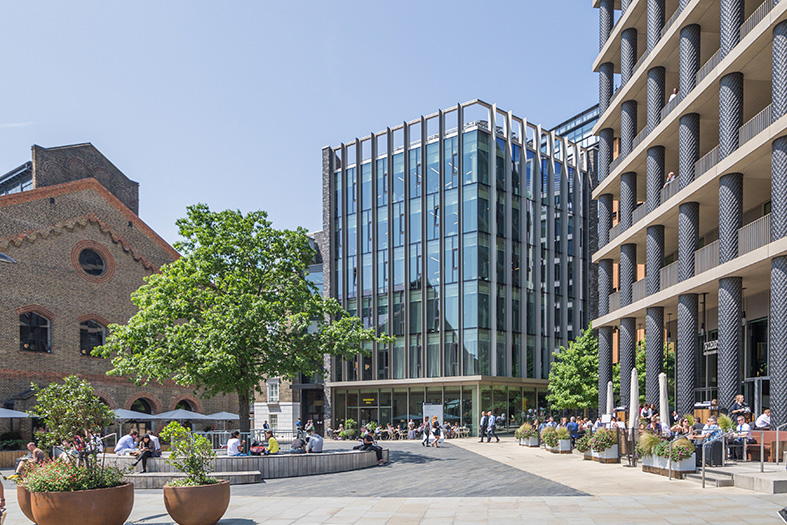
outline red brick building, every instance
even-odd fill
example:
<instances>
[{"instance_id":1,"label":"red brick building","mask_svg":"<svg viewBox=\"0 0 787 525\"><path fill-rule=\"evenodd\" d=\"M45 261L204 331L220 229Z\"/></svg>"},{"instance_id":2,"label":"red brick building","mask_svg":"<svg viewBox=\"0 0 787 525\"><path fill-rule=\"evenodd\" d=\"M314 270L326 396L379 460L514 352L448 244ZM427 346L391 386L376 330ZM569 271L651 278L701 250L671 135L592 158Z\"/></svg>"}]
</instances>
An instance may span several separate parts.
<instances>
[{"instance_id":1,"label":"red brick building","mask_svg":"<svg viewBox=\"0 0 787 525\"><path fill-rule=\"evenodd\" d=\"M7 409L26 410L36 404L29 387L32 381L43 386L75 373L92 383L98 395L112 408L142 409L158 413L180 407L204 413L238 410L233 396L201 399L190 389L170 384L137 387L127 379L106 376L111 364L106 360L91 356L91 349L103 343L108 323L125 323L137 311L129 295L143 283L144 278L178 257L178 253L138 217L138 184L130 180L90 143L53 148L32 147L32 161L0 177L0 353L0 400ZM8 430L8 421L0 420L0 431ZM29 423L22 423L22 430L29 430Z\"/></svg>"}]
</instances>

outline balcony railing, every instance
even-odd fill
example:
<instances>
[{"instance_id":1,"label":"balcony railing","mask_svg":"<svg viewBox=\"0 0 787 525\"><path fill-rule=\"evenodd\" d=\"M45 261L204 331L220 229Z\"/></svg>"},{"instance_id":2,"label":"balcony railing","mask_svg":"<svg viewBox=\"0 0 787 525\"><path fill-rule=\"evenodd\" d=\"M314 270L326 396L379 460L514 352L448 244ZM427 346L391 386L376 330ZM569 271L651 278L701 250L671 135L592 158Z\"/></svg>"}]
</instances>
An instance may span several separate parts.
<instances>
[{"instance_id":1,"label":"balcony railing","mask_svg":"<svg viewBox=\"0 0 787 525\"><path fill-rule=\"evenodd\" d=\"M610 242L618 236L620 235L621 231L621 224L619 223L611 228L610 227L609 234L609 240Z\"/></svg>"},{"instance_id":2,"label":"balcony railing","mask_svg":"<svg viewBox=\"0 0 787 525\"><path fill-rule=\"evenodd\" d=\"M664 106L661 111L660 120L662 121L675 109L682 99L680 95L678 95L670 101Z\"/></svg>"},{"instance_id":3,"label":"balcony railing","mask_svg":"<svg viewBox=\"0 0 787 525\"><path fill-rule=\"evenodd\" d=\"M648 126L646 125L642 130L634 139L632 142L632 152L648 135L650 130Z\"/></svg>"},{"instance_id":4,"label":"balcony railing","mask_svg":"<svg viewBox=\"0 0 787 525\"><path fill-rule=\"evenodd\" d=\"M739 147L746 143L770 125L772 116L772 105L769 105L743 125L739 130Z\"/></svg>"},{"instance_id":5,"label":"balcony railing","mask_svg":"<svg viewBox=\"0 0 787 525\"><path fill-rule=\"evenodd\" d=\"M713 242L695 251L695 275L698 275L719 265L719 256L718 241Z\"/></svg>"},{"instance_id":6,"label":"balcony railing","mask_svg":"<svg viewBox=\"0 0 787 525\"><path fill-rule=\"evenodd\" d=\"M695 178L700 176L709 170L718 163L718 151L719 149L717 145L705 155L701 158L695 163Z\"/></svg>"},{"instance_id":7,"label":"balcony railing","mask_svg":"<svg viewBox=\"0 0 787 525\"><path fill-rule=\"evenodd\" d=\"M643 53L643 54L638 60L633 67L631 77L632 75L632 79L638 70L642 65L647 58L649 54L647 50Z\"/></svg>"},{"instance_id":8,"label":"balcony railing","mask_svg":"<svg viewBox=\"0 0 787 525\"><path fill-rule=\"evenodd\" d=\"M679 6L670 18L665 24L660 33L660 38L663 38L664 36L675 22L679 16L683 9Z\"/></svg>"},{"instance_id":9,"label":"balcony railing","mask_svg":"<svg viewBox=\"0 0 787 525\"><path fill-rule=\"evenodd\" d=\"M698 86L702 80L718 65L721 59L720 48L700 69L697 73L695 77L695 82Z\"/></svg>"},{"instance_id":10,"label":"balcony railing","mask_svg":"<svg viewBox=\"0 0 787 525\"><path fill-rule=\"evenodd\" d=\"M672 286L676 285L678 282L678 261L676 261L671 264L660 269L660 289L663 290Z\"/></svg>"},{"instance_id":11,"label":"balcony railing","mask_svg":"<svg viewBox=\"0 0 787 525\"><path fill-rule=\"evenodd\" d=\"M680 185L677 178L671 182L663 187L660 192L660 203L662 204L668 201L672 197L677 194L680 189Z\"/></svg>"},{"instance_id":12,"label":"balcony railing","mask_svg":"<svg viewBox=\"0 0 787 525\"><path fill-rule=\"evenodd\" d=\"M627 155L620 154L611 162L610 166L609 171L611 174L616 168L616 167L620 165Z\"/></svg>"},{"instance_id":13,"label":"balcony railing","mask_svg":"<svg viewBox=\"0 0 787 525\"><path fill-rule=\"evenodd\" d=\"M609 295L609 312L612 312L620 308L620 292L618 291Z\"/></svg>"},{"instance_id":14,"label":"balcony railing","mask_svg":"<svg viewBox=\"0 0 787 525\"><path fill-rule=\"evenodd\" d=\"M643 219L647 214L647 208L646 203L642 203L633 211L632 216L632 225Z\"/></svg>"},{"instance_id":15,"label":"balcony railing","mask_svg":"<svg viewBox=\"0 0 787 525\"><path fill-rule=\"evenodd\" d=\"M770 242L770 231L771 215L768 214L744 226L738 230L738 255L740 256L764 246Z\"/></svg>"},{"instance_id":16,"label":"balcony railing","mask_svg":"<svg viewBox=\"0 0 787 525\"><path fill-rule=\"evenodd\" d=\"M646 296L646 279L644 278L633 283L632 292L632 302L635 302L645 298Z\"/></svg>"},{"instance_id":17,"label":"balcony railing","mask_svg":"<svg viewBox=\"0 0 787 525\"><path fill-rule=\"evenodd\" d=\"M766 16L779 2L779 0L765 0L740 27L740 40L743 40L754 28L759 22L763 20Z\"/></svg>"}]
</instances>

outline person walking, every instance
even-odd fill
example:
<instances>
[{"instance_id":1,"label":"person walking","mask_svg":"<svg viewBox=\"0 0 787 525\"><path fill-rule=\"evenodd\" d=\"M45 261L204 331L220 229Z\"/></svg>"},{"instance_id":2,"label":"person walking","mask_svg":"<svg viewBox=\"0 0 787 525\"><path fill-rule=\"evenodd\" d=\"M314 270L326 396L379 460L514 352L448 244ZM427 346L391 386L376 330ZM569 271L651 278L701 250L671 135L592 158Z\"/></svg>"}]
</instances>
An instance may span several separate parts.
<instances>
[{"instance_id":1,"label":"person walking","mask_svg":"<svg viewBox=\"0 0 787 525\"><path fill-rule=\"evenodd\" d=\"M439 441L441 433L441 430L437 416L433 416L432 427L432 431L434 438L433 446L436 448L439 448Z\"/></svg>"},{"instance_id":2,"label":"person walking","mask_svg":"<svg viewBox=\"0 0 787 525\"><path fill-rule=\"evenodd\" d=\"M426 416L422 425L422 445L428 448L429 444L429 439L431 431L431 427L428 415Z\"/></svg>"},{"instance_id":3,"label":"person walking","mask_svg":"<svg viewBox=\"0 0 787 525\"><path fill-rule=\"evenodd\" d=\"M493 435L496 439L496 443L500 441L499 437L495 434L496 422L495 417L493 416L491 410L488 414L488 419L487 442L490 442Z\"/></svg>"},{"instance_id":4,"label":"person walking","mask_svg":"<svg viewBox=\"0 0 787 525\"><path fill-rule=\"evenodd\" d=\"M483 443L484 437L487 433L488 425L488 419L485 412L483 410L481 413L481 418L479 422L479 433L480 439L479 443Z\"/></svg>"}]
</instances>

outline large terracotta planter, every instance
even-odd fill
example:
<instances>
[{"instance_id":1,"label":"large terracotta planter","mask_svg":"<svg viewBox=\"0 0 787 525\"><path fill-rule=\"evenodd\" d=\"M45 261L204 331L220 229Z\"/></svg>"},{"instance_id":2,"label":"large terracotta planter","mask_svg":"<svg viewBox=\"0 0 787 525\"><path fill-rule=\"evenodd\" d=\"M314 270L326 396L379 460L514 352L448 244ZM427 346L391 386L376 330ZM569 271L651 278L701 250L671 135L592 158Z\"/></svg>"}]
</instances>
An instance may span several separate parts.
<instances>
[{"instance_id":1,"label":"large terracotta planter","mask_svg":"<svg viewBox=\"0 0 787 525\"><path fill-rule=\"evenodd\" d=\"M133 484L126 483L117 487L73 492L31 492L30 497L33 520L38 525L123 525L132 511L134 497Z\"/></svg>"},{"instance_id":2,"label":"large terracotta planter","mask_svg":"<svg viewBox=\"0 0 787 525\"><path fill-rule=\"evenodd\" d=\"M168 512L172 519L180 525L213 525L219 521L226 511L230 500L230 483L225 480L215 484L190 487L174 487L164 486L163 492L165 505Z\"/></svg>"},{"instance_id":3,"label":"large terracotta planter","mask_svg":"<svg viewBox=\"0 0 787 525\"><path fill-rule=\"evenodd\" d=\"M30 494L22 485L17 485L17 501L19 506L23 513L31 522L35 522L32 511Z\"/></svg>"}]
</instances>

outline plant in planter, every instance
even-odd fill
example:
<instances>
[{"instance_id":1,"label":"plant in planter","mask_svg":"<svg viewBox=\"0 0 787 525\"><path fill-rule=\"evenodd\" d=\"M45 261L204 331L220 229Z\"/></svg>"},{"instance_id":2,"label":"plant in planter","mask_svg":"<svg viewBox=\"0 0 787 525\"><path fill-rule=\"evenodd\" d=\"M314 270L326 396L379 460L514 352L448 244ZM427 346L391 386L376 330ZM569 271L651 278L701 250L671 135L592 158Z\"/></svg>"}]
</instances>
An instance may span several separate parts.
<instances>
[{"instance_id":1,"label":"plant in planter","mask_svg":"<svg viewBox=\"0 0 787 525\"><path fill-rule=\"evenodd\" d=\"M733 429L734 425L733 421L727 414L722 414L717 417L717 423L720 428L726 433Z\"/></svg>"},{"instance_id":2,"label":"plant in planter","mask_svg":"<svg viewBox=\"0 0 787 525\"><path fill-rule=\"evenodd\" d=\"M686 438L679 439L673 443L670 450L670 441L652 433L645 433L640 437L636 448L642 459L643 471L666 475L670 469L680 477L682 472L693 472L695 468L695 461L693 457L695 450L693 443Z\"/></svg>"},{"instance_id":3,"label":"plant in planter","mask_svg":"<svg viewBox=\"0 0 787 525\"><path fill-rule=\"evenodd\" d=\"M347 440L351 440L355 438L358 433L357 426L357 422L351 418L347 418L344 423L344 430L339 433L341 438Z\"/></svg>"},{"instance_id":4,"label":"plant in planter","mask_svg":"<svg viewBox=\"0 0 787 525\"><path fill-rule=\"evenodd\" d=\"M212 469L211 461L216 455L209 440L203 436L194 434L174 420L161 431L161 438L170 441L171 451L167 462L186 476L170 482L164 486L164 502L170 516L180 525L211 525L217 523L225 513L230 499L230 490L229 481L221 481L209 475Z\"/></svg>"},{"instance_id":5,"label":"plant in planter","mask_svg":"<svg viewBox=\"0 0 787 525\"><path fill-rule=\"evenodd\" d=\"M537 447L539 445L538 430L529 423L525 422L515 432L515 438L519 440L520 445L524 445Z\"/></svg>"},{"instance_id":6,"label":"plant in planter","mask_svg":"<svg viewBox=\"0 0 787 525\"><path fill-rule=\"evenodd\" d=\"M543 430L541 434L541 438L547 447L552 448L557 448L559 439L558 438L556 429L552 427L548 427Z\"/></svg>"},{"instance_id":7,"label":"plant in planter","mask_svg":"<svg viewBox=\"0 0 787 525\"><path fill-rule=\"evenodd\" d=\"M30 512L38 525L102 525L123 524L131 513L134 497L132 484L123 482L123 472L113 466L107 466L97 456L103 455L102 446L91 437L94 430L109 426L114 420L114 414L95 394L90 384L75 375L64 378L64 383L52 383L43 389L32 384L38 401L33 411L45 421L45 430L38 433L39 444L44 450L58 445L66 451L53 462L27 468L18 482L18 492L23 494L19 502L30 501Z\"/></svg>"},{"instance_id":8,"label":"plant in planter","mask_svg":"<svg viewBox=\"0 0 787 525\"><path fill-rule=\"evenodd\" d=\"M591 449L591 441L593 436L590 432L586 432L584 436L576 441L575 444L576 449L583 454Z\"/></svg>"},{"instance_id":9,"label":"plant in planter","mask_svg":"<svg viewBox=\"0 0 787 525\"><path fill-rule=\"evenodd\" d=\"M563 427L558 427L556 431L557 437L559 441L571 440L570 439L570 433L567 428Z\"/></svg>"},{"instance_id":10,"label":"plant in planter","mask_svg":"<svg viewBox=\"0 0 787 525\"><path fill-rule=\"evenodd\" d=\"M662 442L661 436L651 432L643 432L640 436L636 446L636 451L640 457L650 456L653 455L654 448Z\"/></svg>"},{"instance_id":11,"label":"plant in planter","mask_svg":"<svg viewBox=\"0 0 787 525\"><path fill-rule=\"evenodd\" d=\"M608 463L613 462L617 462L619 457L617 441L617 432L603 428L596 431L592 436L590 440L591 451L591 455L594 461L604 462Z\"/></svg>"}]
</instances>

